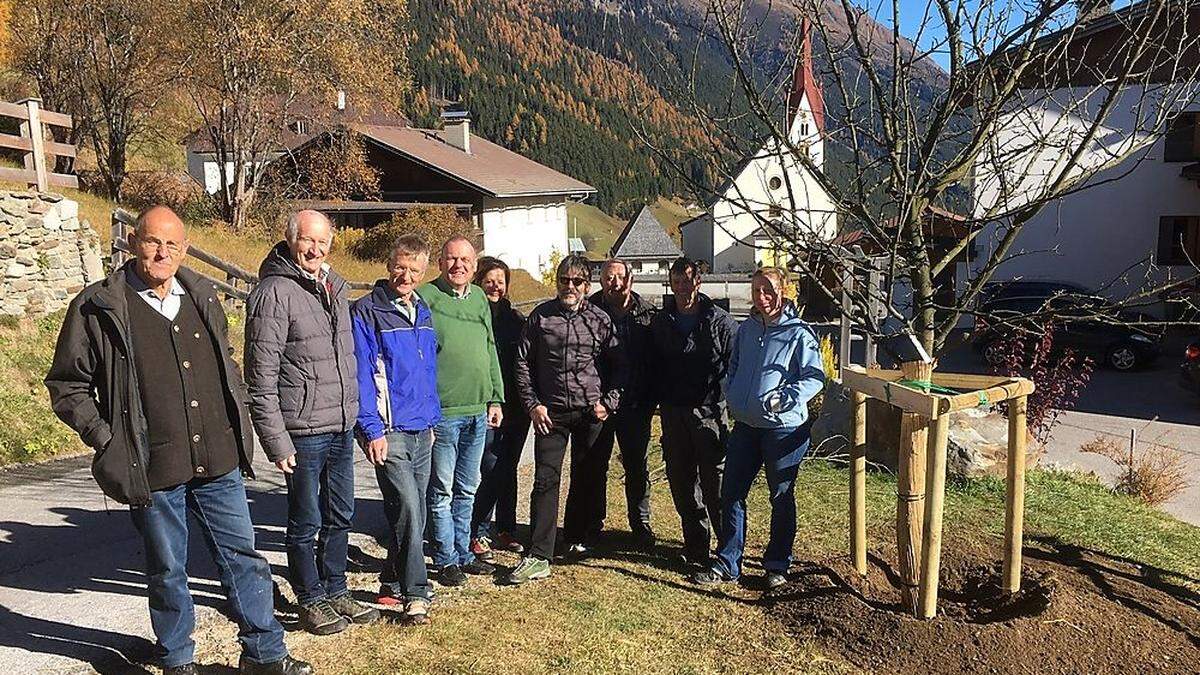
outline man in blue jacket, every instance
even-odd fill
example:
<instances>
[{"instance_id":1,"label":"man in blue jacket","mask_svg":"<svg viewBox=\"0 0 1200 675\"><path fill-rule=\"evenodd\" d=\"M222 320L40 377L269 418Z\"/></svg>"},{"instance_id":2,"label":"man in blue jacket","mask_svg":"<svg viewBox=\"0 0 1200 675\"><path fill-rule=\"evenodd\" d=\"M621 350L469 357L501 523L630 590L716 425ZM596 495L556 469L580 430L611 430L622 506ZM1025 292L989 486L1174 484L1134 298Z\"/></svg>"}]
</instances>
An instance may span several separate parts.
<instances>
[{"instance_id":1,"label":"man in blue jacket","mask_svg":"<svg viewBox=\"0 0 1200 675\"><path fill-rule=\"evenodd\" d=\"M767 589L785 584L796 528L795 482L800 464L809 447L808 401L823 388L825 379L818 343L811 328L800 319L796 306L785 298L786 272L776 267L756 270L751 282L754 308L750 317L739 327L726 380L726 400L734 425L727 446L725 473L721 491L721 520L717 560L712 569L696 573L692 578L696 583L711 584L739 579L744 548L746 520L746 498L760 467L765 467L771 506L769 542L763 557Z\"/></svg>"},{"instance_id":2,"label":"man in blue jacket","mask_svg":"<svg viewBox=\"0 0 1200 675\"><path fill-rule=\"evenodd\" d=\"M419 623L426 622L433 593L423 556L426 490L430 474L433 427L442 419L436 372L437 341L429 308L415 291L429 263L429 246L415 234L398 237L389 258L387 279L377 281L372 293L355 301L351 310L360 400L356 431L369 461L373 463L384 500L385 515L389 525L388 556L381 574L380 604L403 605L407 620Z\"/></svg>"}]
</instances>

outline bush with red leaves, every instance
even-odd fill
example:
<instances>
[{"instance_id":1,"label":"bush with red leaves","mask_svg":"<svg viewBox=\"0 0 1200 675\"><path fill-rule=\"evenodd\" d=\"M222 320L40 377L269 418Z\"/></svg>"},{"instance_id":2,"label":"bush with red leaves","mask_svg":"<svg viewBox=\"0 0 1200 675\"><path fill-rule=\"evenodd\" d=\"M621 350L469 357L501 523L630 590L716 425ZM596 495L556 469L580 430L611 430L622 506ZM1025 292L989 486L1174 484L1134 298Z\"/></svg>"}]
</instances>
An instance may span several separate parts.
<instances>
[{"instance_id":1,"label":"bush with red leaves","mask_svg":"<svg viewBox=\"0 0 1200 675\"><path fill-rule=\"evenodd\" d=\"M1027 406L1028 428L1033 438L1040 444L1046 443L1062 412L1073 408L1089 381L1095 365L1091 357L1081 356L1071 349L1054 350L1054 328L1052 323L1046 323L1037 331L1017 329L1009 336L998 340L991 354L993 373L1009 377L1024 377L1034 382L1035 392L1028 397ZM1001 404L1001 408L1007 415L1007 405Z\"/></svg>"}]
</instances>

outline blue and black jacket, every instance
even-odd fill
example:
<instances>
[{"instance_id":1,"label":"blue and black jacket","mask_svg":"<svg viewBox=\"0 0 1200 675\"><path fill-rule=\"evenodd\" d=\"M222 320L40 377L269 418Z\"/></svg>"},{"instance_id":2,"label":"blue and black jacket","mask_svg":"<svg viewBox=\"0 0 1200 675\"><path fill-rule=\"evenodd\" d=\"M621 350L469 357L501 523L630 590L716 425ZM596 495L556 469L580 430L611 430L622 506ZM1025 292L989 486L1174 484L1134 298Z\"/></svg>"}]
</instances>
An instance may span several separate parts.
<instances>
[{"instance_id":1,"label":"blue and black jacket","mask_svg":"<svg viewBox=\"0 0 1200 675\"><path fill-rule=\"evenodd\" d=\"M398 298L386 280L378 280L370 294L354 301L351 311L360 400L357 422L357 432L368 440L380 438L390 431L423 431L436 425L441 419L441 408L438 394L436 365L437 343L429 307L416 295L416 324L393 303Z\"/></svg>"},{"instance_id":2,"label":"blue and black jacket","mask_svg":"<svg viewBox=\"0 0 1200 675\"><path fill-rule=\"evenodd\" d=\"M794 428L803 425L808 419L807 402L824 388L825 380L819 346L815 333L800 317L794 305L789 300L776 324L767 324L757 312L741 323L737 333L725 384L728 409L733 420L758 428ZM773 410L768 402L777 395L779 406Z\"/></svg>"}]
</instances>

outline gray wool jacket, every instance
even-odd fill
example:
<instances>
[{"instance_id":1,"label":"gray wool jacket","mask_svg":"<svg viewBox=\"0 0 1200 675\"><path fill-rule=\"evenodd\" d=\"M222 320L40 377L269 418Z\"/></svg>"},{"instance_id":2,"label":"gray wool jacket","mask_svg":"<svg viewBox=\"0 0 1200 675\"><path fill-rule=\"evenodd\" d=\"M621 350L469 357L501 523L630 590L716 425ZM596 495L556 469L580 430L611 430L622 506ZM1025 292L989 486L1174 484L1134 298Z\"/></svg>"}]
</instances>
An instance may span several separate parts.
<instances>
[{"instance_id":1,"label":"gray wool jacket","mask_svg":"<svg viewBox=\"0 0 1200 675\"><path fill-rule=\"evenodd\" d=\"M305 276L292 259L285 241L273 247L259 269L260 282L247 299L245 337L245 373L250 396L250 410L255 430L269 459L275 463L295 453L292 437L342 432L352 429L359 409L356 367L346 281L329 269L324 290L316 281Z\"/></svg>"}]
</instances>

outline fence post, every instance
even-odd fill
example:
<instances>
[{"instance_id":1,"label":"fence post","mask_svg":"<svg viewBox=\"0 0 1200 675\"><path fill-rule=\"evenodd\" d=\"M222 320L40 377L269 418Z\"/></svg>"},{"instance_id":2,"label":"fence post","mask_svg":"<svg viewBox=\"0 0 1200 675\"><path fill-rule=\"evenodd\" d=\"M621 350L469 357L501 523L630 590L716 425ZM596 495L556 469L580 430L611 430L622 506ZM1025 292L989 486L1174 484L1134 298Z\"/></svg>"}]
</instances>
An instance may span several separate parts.
<instances>
[{"instance_id":1,"label":"fence post","mask_svg":"<svg viewBox=\"0 0 1200 675\"><path fill-rule=\"evenodd\" d=\"M44 144L44 134L40 116L40 98L29 98L21 101L26 107L28 119L20 123L20 136L30 138L32 150L24 154L24 166L27 171L32 171L35 178L34 182L39 192L47 192L49 187Z\"/></svg>"},{"instance_id":2,"label":"fence post","mask_svg":"<svg viewBox=\"0 0 1200 675\"><path fill-rule=\"evenodd\" d=\"M868 277L868 312L871 321L877 320L880 315L882 273L872 267ZM869 368L878 365L877 354L877 346L874 338L869 333L865 336L864 365Z\"/></svg>"},{"instance_id":3,"label":"fence post","mask_svg":"<svg viewBox=\"0 0 1200 675\"><path fill-rule=\"evenodd\" d=\"M115 270L122 266L128 258L126 251L120 247L123 245L128 246L128 241L125 223L119 216L117 211L114 211L111 218L111 259L112 269Z\"/></svg>"},{"instance_id":4,"label":"fence post","mask_svg":"<svg viewBox=\"0 0 1200 675\"><path fill-rule=\"evenodd\" d=\"M843 274L842 288L839 347L839 366L844 369L851 363L851 353L852 331L850 316L851 306L855 280L853 267L848 266Z\"/></svg>"}]
</instances>

